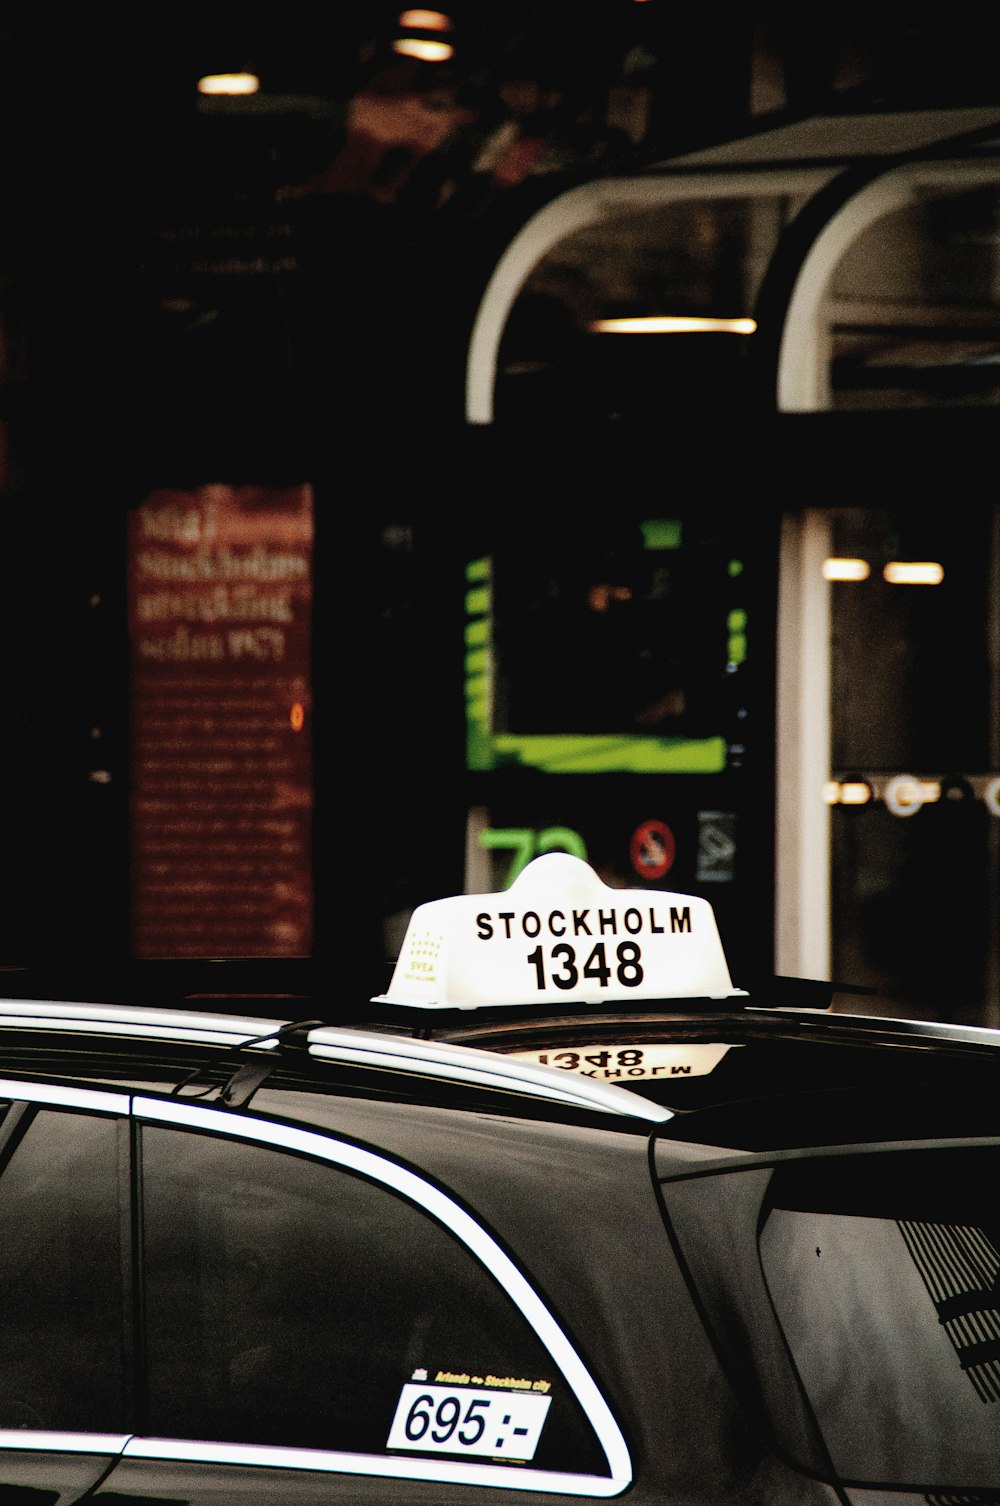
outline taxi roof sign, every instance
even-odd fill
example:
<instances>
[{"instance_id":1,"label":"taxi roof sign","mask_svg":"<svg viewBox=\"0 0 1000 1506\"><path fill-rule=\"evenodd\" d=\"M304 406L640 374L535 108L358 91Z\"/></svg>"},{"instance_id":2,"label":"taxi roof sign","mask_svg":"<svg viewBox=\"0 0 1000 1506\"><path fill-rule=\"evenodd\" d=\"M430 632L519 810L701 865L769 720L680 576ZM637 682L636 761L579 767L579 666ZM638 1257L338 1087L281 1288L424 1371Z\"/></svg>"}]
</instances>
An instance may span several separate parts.
<instances>
[{"instance_id":1,"label":"taxi roof sign","mask_svg":"<svg viewBox=\"0 0 1000 1506\"><path fill-rule=\"evenodd\" d=\"M387 993L371 1002L430 1009L533 1005L614 1004L645 999L746 997L745 991L734 988L711 904L700 897L659 890L610 888L586 862L567 853L547 853L529 863L508 890L500 893L461 895L421 904L412 914Z\"/></svg>"}]
</instances>

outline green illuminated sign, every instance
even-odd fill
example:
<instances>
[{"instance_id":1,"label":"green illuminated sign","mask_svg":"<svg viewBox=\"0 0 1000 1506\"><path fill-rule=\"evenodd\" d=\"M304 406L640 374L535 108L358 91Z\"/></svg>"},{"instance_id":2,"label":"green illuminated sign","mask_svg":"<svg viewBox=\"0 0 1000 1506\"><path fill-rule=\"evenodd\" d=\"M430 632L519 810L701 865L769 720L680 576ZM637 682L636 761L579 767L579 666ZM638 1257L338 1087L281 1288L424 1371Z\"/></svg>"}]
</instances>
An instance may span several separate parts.
<instances>
[{"instance_id":1,"label":"green illuminated sign","mask_svg":"<svg viewBox=\"0 0 1000 1506\"><path fill-rule=\"evenodd\" d=\"M466 567L465 630L466 767L473 772L510 767L532 768L548 773L716 774L727 768L726 736L678 737L635 734L517 733L495 732L492 722L492 700L494 688L493 601L492 560L487 556L470 561ZM652 519L640 524L646 551L677 550L682 546L682 528L678 520ZM732 610L726 623L729 664L738 667L747 660L746 612ZM742 562L734 559L726 566L731 579L742 572Z\"/></svg>"},{"instance_id":2,"label":"green illuminated sign","mask_svg":"<svg viewBox=\"0 0 1000 1506\"><path fill-rule=\"evenodd\" d=\"M488 828L481 832L479 840L482 847L488 850L510 850L513 854L512 862L503 887L508 888L523 869L535 856L552 851L563 851L586 861L587 852L584 840L578 832L566 827L551 827L538 831L528 828Z\"/></svg>"}]
</instances>

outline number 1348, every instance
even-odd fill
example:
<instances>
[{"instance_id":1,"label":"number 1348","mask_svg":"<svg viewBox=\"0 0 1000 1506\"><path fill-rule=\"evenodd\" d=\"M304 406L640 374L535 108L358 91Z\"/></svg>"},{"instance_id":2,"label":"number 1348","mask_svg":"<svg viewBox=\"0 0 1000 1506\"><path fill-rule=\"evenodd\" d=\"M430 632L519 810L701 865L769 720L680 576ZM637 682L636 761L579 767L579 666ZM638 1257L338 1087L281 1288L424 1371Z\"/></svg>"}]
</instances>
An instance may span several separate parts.
<instances>
[{"instance_id":1,"label":"number 1348","mask_svg":"<svg viewBox=\"0 0 1000 1506\"><path fill-rule=\"evenodd\" d=\"M540 945L527 955L526 961L535 968L537 990L545 990L550 982L557 988L567 990L574 988L582 981L592 982L601 988L607 988L614 982L625 988L637 987L642 981L641 947L636 943L628 941L618 943L609 959L605 942L597 942L584 961L577 958L576 948L566 942L552 946L546 958L545 949Z\"/></svg>"}]
</instances>

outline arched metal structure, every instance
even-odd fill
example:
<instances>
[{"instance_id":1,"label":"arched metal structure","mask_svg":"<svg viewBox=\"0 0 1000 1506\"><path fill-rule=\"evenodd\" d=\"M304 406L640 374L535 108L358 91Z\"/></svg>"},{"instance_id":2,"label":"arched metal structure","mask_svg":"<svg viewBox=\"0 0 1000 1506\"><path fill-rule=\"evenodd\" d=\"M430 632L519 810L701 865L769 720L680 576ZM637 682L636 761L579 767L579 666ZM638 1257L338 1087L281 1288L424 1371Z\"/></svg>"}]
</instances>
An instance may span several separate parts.
<instances>
[{"instance_id":1,"label":"arched metal structure","mask_svg":"<svg viewBox=\"0 0 1000 1506\"><path fill-rule=\"evenodd\" d=\"M773 277L767 286L771 359L757 368L770 391L756 393L764 413L816 413L833 407L828 296L832 278L851 246L882 219L939 195L1000 186L1000 109L992 108L809 121L671 161L639 177L601 180L574 188L551 201L521 228L497 263L480 301L468 348L465 417L471 426L494 423L499 350L507 321L530 275L561 241L617 218L688 200L759 199L781 197L791 209L785 232L772 254ZM800 505L787 514L781 542L776 679L776 843L775 966L780 973L828 978L830 966L830 816L821 794L830 773L830 588L820 569L831 542L823 510Z\"/></svg>"}]
</instances>

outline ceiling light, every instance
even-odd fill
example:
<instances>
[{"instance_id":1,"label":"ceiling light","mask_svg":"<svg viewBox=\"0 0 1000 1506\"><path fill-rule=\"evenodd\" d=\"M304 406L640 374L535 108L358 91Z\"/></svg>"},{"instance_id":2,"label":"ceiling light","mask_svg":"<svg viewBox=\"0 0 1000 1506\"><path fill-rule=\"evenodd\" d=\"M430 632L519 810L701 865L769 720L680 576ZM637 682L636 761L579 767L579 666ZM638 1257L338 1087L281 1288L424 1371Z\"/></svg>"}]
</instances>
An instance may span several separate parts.
<instances>
[{"instance_id":1,"label":"ceiling light","mask_svg":"<svg viewBox=\"0 0 1000 1506\"><path fill-rule=\"evenodd\" d=\"M453 56L454 49L450 43L440 42L428 39L411 37L403 37L395 40L392 45L394 51L398 54L432 62L446 61Z\"/></svg>"},{"instance_id":2,"label":"ceiling light","mask_svg":"<svg viewBox=\"0 0 1000 1506\"><path fill-rule=\"evenodd\" d=\"M445 14L437 11L425 9L411 9L405 11L399 16L398 23L401 29L414 30L449 32L454 28L451 18Z\"/></svg>"},{"instance_id":3,"label":"ceiling light","mask_svg":"<svg viewBox=\"0 0 1000 1506\"><path fill-rule=\"evenodd\" d=\"M825 783L823 787L823 797L826 804L865 805L872 799L872 791L868 783L861 781L848 781L840 782L833 780Z\"/></svg>"},{"instance_id":4,"label":"ceiling light","mask_svg":"<svg viewBox=\"0 0 1000 1506\"><path fill-rule=\"evenodd\" d=\"M441 34L453 32L454 24L450 16L437 10L415 8L406 10L399 15L397 24L399 33L391 46L397 54L429 62L443 62L451 58L455 52L451 43L440 39Z\"/></svg>"},{"instance_id":5,"label":"ceiling light","mask_svg":"<svg viewBox=\"0 0 1000 1506\"><path fill-rule=\"evenodd\" d=\"M936 780L921 780L905 774L901 774L892 777L887 783L883 792L884 805L896 816L907 817L916 813L927 803L935 803L941 799L941 783Z\"/></svg>"},{"instance_id":6,"label":"ceiling light","mask_svg":"<svg viewBox=\"0 0 1000 1506\"><path fill-rule=\"evenodd\" d=\"M211 95L247 95L256 93L260 86L260 80L255 74L248 72L237 72L206 75L198 80L197 88L199 93Z\"/></svg>"},{"instance_id":7,"label":"ceiling light","mask_svg":"<svg viewBox=\"0 0 1000 1506\"><path fill-rule=\"evenodd\" d=\"M725 318L673 316L644 316L601 319L592 321L588 327L592 332L661 334L668 333L724 332L745 335L755 333L758 324L751 318Z\"/></svg>"},{"instance_id":8,"label":"ceiling light","mask_svg":"<svg viewBox=\"0 0 1000 1506\"><path fill-rule=\"evenodd\" d=\"M871 798L871 790L867 783L856 781L849 781L841 784L839 796L840 803L847 805L862 805L868 803Z\"/></svg>"},{"instance_id":9,"label":"ceiling light","mask_svg":"<svg viewBox=\"0 0 1000 1506\"><path fill-rule=\"evenodd\" d=\"M867 579L870 574L870 565L862 559L829 557L823 562L822 571L823 578L829 581L859 581Z\"/></svg>"},{"instance_id":10,"label":"ceiling light","mask_svg":"<svg viewBox=\"0 0 1000 1506\"><path fill-rule=\"evenodd\" d=\"M919 585L935 585L940 583L944 576L943 566L936 562L904 562L894 561L886 564L883 571L883 577L888 583Z\"/></svg>"}]
</instances>

